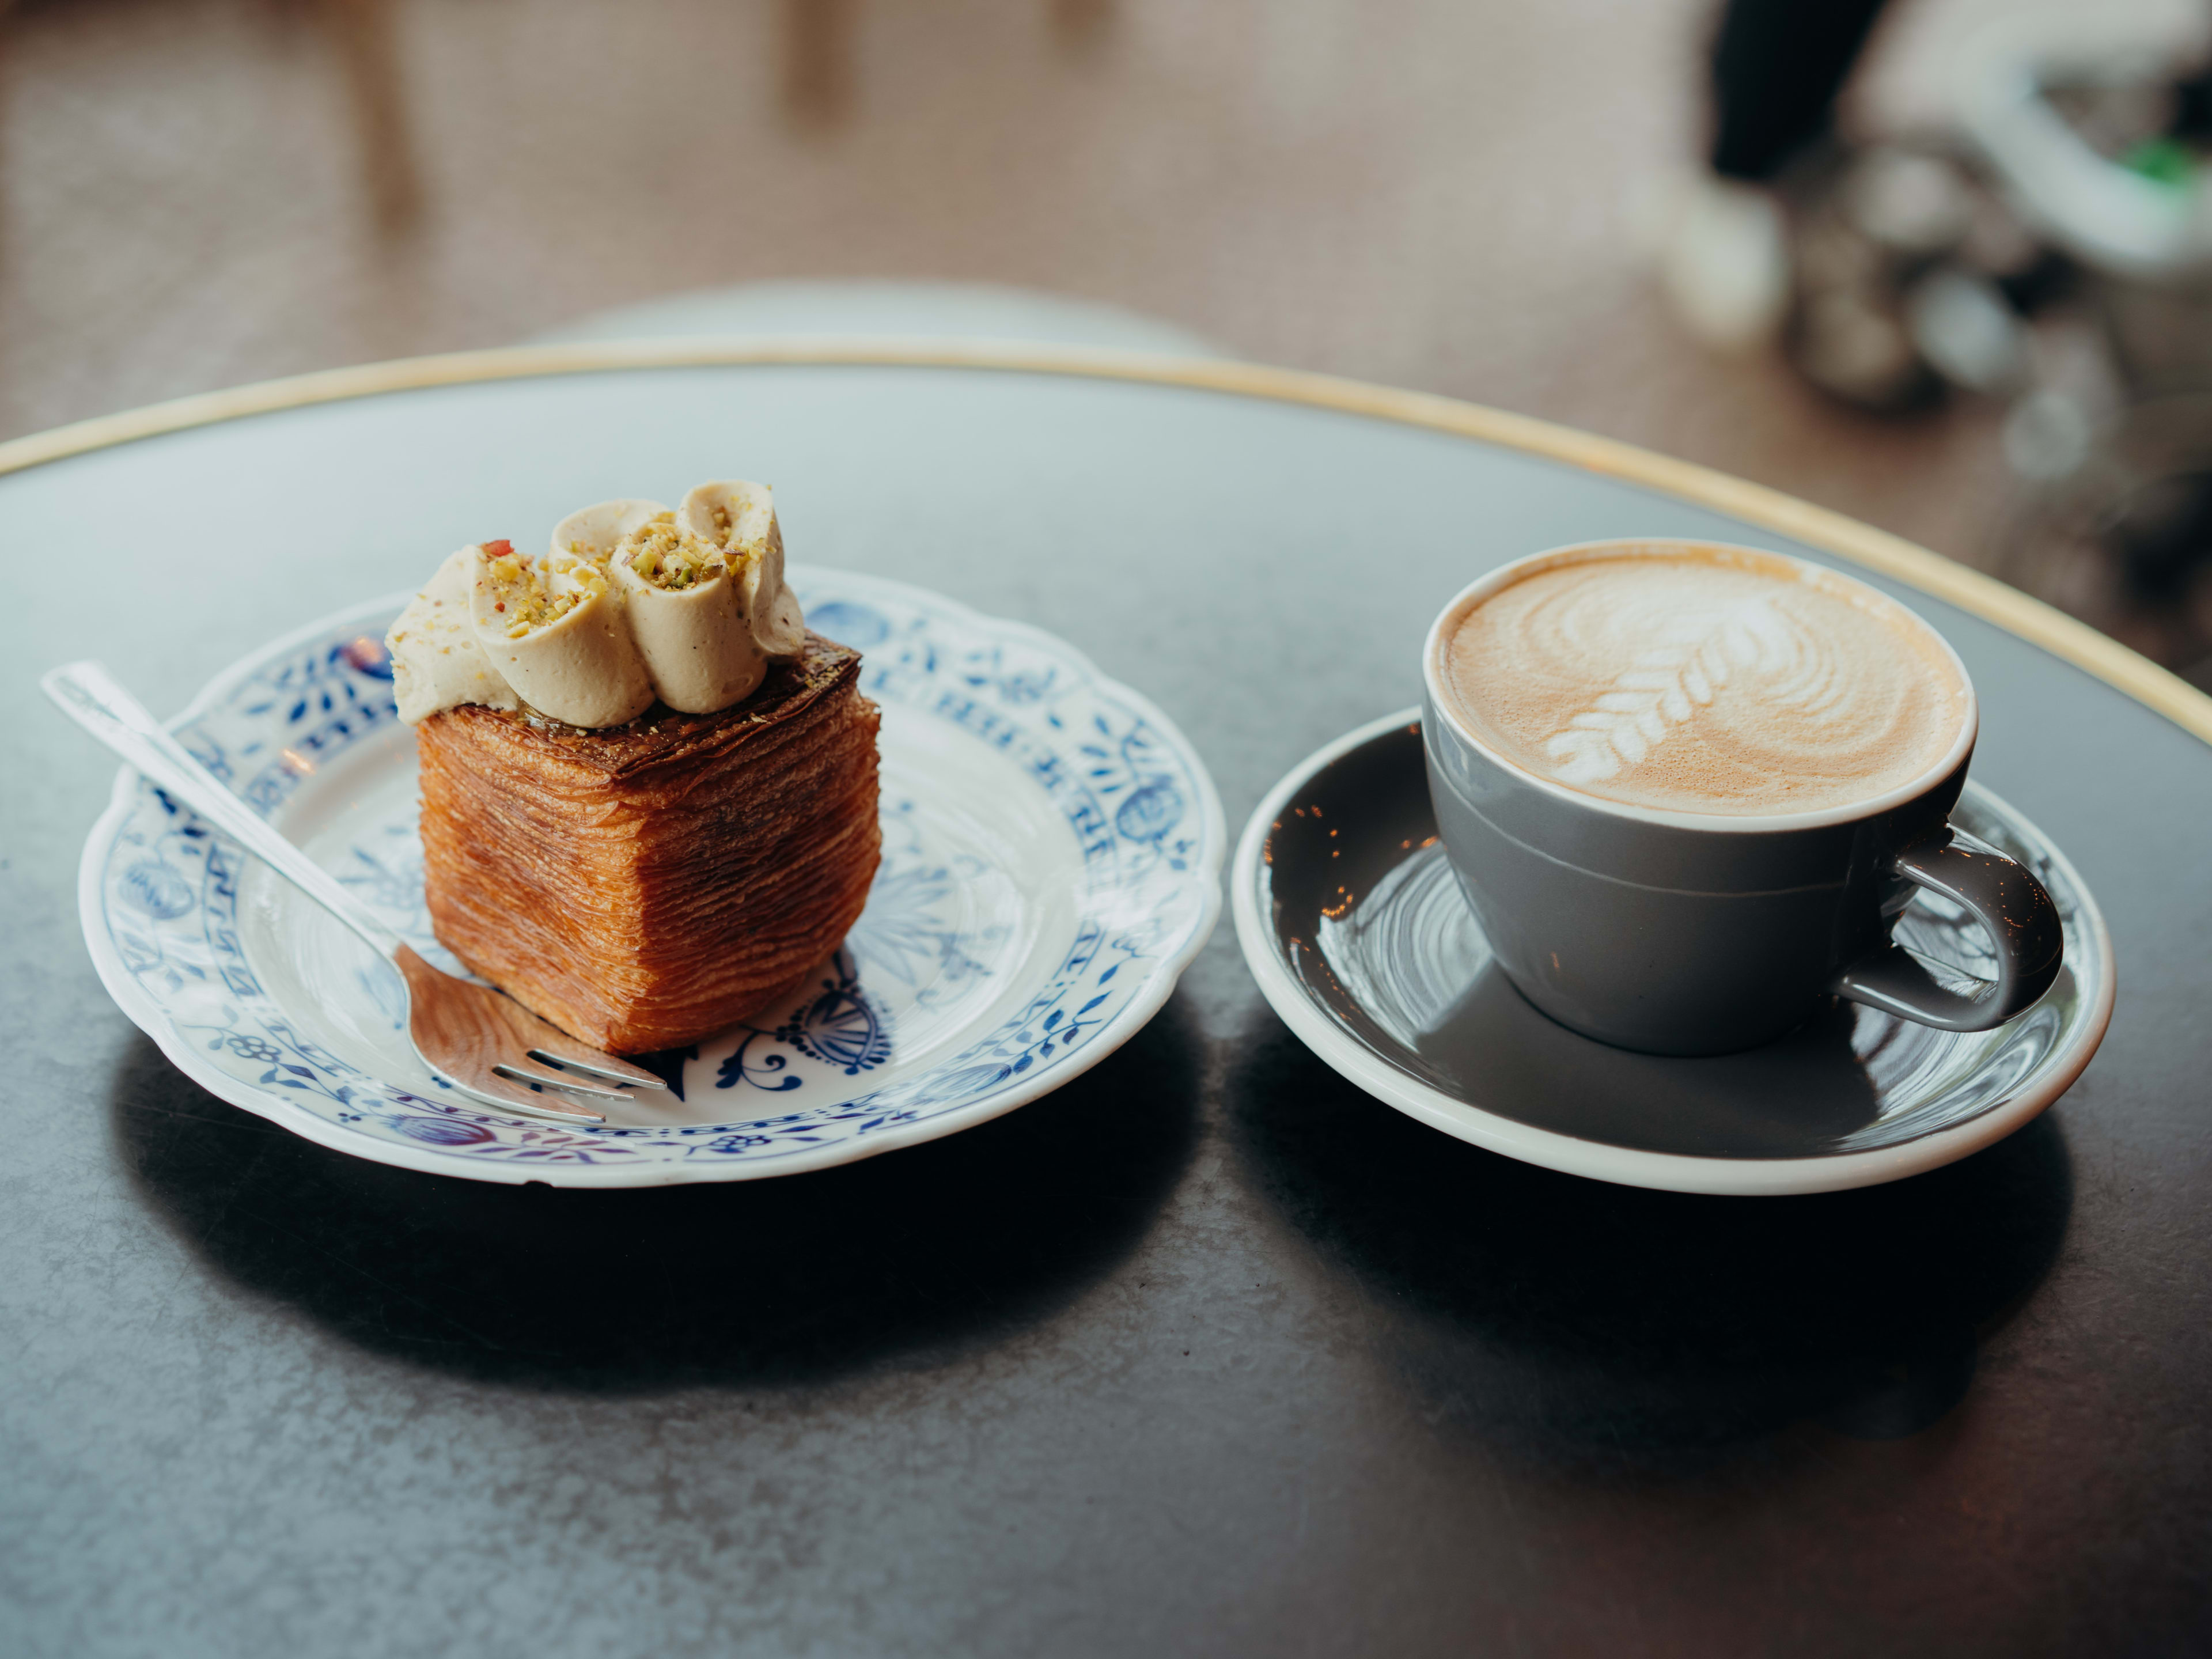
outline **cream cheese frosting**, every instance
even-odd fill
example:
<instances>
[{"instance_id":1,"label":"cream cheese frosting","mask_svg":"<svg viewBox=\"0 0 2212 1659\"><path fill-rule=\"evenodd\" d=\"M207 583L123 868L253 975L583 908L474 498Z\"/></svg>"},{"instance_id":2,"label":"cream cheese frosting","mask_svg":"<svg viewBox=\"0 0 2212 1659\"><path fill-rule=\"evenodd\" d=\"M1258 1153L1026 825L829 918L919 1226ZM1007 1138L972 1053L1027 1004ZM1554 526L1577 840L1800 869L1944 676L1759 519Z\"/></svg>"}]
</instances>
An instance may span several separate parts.
<instances>
[{"instance_id":1,"label":"cream cheese frosting","mask_svg":"<svg viewBox=\"0 0 2212 1659\"><path fill-rule=\"evenodd\" d=\"M795 655L805 643L805 617L784 580L783 547L769 488L743 481L718 481L694 488L677 510L643 498L605 501L568 515L555 527L547 553L532 561L501 541L470 545L448 556L389 631L398 714L410 725L462 703L532 710L569 725L596 728L623 724L659 702L682 713L713 713L740 701L759 686L771 659Z\"/></svg>"}]
</instances>

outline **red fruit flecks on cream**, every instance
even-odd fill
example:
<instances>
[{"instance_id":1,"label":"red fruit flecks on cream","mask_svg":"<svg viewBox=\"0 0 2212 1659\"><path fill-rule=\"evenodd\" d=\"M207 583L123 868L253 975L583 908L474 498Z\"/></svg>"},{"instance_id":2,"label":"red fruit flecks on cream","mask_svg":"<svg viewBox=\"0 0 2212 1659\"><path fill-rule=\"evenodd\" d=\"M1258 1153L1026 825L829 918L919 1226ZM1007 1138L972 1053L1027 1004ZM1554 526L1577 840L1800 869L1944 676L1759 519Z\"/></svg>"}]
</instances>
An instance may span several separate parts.
<instances>
[{"instance_id":1,"label":"red fruit flecks on cream","mask_svg":"<svg viewBox=\"0 0 2212 1659\"><path fill-rule=\"evenodd\" d=\"M511 556L514 550L510 541L506 539L486 541L480 544L486 558L498 558Z\"/></svg>"}]
</instances>

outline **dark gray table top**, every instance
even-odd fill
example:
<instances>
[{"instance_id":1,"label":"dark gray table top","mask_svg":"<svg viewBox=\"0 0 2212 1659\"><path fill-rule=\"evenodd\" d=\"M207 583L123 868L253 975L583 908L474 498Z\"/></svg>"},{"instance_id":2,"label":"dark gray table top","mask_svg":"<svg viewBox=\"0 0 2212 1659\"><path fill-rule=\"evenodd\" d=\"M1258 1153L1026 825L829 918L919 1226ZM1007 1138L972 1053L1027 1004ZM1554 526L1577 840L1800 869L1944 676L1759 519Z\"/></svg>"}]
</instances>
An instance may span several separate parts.
<instances>
[{"instance_id":1,"label":"dark gray table top","mask_svg":"<svg viewBox=\"0 0 2212 1659\"><path fill-rule=\"evenodd\" d=\"M1976 616L1895 586L1955 641L1984 701L1977 774L2065 846L2108 913L2122 988L2103 1051L2051 1115L1975 1158L1899 1186L1810 1199L1731 1201L1607 1188L1519 1165L1436 1135L1356 1091L1302 1048L1259 1000L1225 926L1152 1026L1070 1088L975 1132L826 1174L744 1185L605 1194L486 1188L361 1163L289 1136L187 1084L106 1000L79 942L74 865L113 768L35 697L37 671L96 653L163 711L250 647L337 606L410 582L459 542L546 522L580 502L739 471L775 483L794 559L896 574L1060 632L1164 705L1213 767L1233 828L1292 762L1352 725L1416 701L1420 632L1441 600L1485 567L1540 546L1614 533L1706 534L1814 552L1710 507L1531 453L1365 414L1164 384L945 368L724 364L439 386L184 429L0 477L7 676L0 755L0 1652L48 1655L694 1652L1011 1654L2166 1652L2212 1646L2212 746L2104 683Z\"/></svg>"}]
</instances>

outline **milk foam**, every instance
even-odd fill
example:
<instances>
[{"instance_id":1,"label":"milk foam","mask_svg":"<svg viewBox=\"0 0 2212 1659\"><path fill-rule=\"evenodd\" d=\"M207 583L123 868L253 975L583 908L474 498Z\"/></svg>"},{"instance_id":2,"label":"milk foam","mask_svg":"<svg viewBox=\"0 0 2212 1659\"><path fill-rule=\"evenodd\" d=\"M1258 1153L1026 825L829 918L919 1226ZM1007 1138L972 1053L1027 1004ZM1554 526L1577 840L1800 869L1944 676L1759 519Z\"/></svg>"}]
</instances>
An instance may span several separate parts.
<instances>
[{"instance_id":1,"label":"milk foam","mask_svg":"<svg viewBox=\"0 0 2212 1659\"><path fill-rule=\"evenodd\" d=\"M1849 805L1905 785L1932 768L1954 744L1969 713L1969 692L1948 651L1926 624L1870 590L1759 554L1714 549L1661 553L1602 555L1541 568L1477 602L1446 630L1441 667L1456 710L1482 738L1528 771L1592 794L1644 807L1733 816L1792 813Z\"/></svg>"}]
</instances>

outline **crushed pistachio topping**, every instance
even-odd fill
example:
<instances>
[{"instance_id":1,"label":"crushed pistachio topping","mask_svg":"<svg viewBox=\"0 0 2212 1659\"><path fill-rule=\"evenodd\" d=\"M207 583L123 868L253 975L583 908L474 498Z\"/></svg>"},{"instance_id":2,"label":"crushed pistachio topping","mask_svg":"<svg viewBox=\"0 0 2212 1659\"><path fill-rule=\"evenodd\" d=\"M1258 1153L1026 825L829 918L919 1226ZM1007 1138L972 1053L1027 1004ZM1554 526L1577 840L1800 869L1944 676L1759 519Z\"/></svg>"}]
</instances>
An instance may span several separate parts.
<instances>
[{"instance_id":1,"label":"crushed pistachio topping","mask_svg":"<svg viewBox=\"0 0 2212 1659\"><path fill-rule=\"evenodd\" d=\"M727 573L730 564L724 553L676 524L672 513L660 513L624 538L615 550L614 559L626 562L632 571L647 582L665 591L684 591L710 581Z\"/></svg>"},{"instance_id":2,"label":"crushed pistachio topping","mask_svg":"<svg viewBox=\"0 0 2212 1659\"><path fill-rule=\"evenodd\" d=\"M510 550L488 558L486 567L494 587L494 611L504 617L507 637L516 640L560 621L581 603L604 588L605 578L590 565L574 566L561 572L574 585L556 588L549 583L547 571Z\"/></svg>"},{"instance_id":3,"label":"crushed pistachio topping","mask_svg":"<svg viewBox=\"0 0 2212 1659\"><path fill-rule=\"evenodd\" d=\"M710 518L715 538L732 568L741 568L745 562L756 556L757 548L738 545L737 516L727 502L718 502L712 507Z\"/></svg>"}]
</instances>

